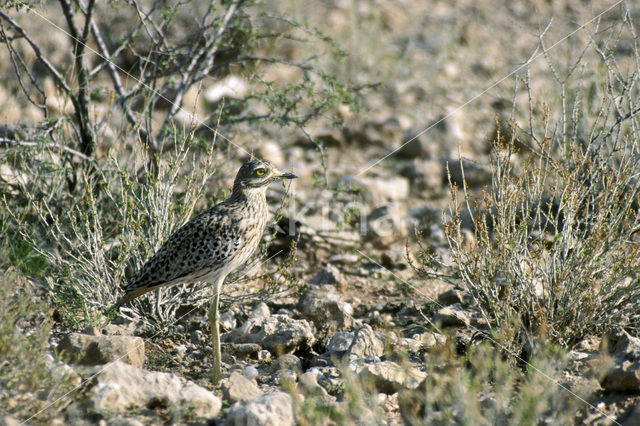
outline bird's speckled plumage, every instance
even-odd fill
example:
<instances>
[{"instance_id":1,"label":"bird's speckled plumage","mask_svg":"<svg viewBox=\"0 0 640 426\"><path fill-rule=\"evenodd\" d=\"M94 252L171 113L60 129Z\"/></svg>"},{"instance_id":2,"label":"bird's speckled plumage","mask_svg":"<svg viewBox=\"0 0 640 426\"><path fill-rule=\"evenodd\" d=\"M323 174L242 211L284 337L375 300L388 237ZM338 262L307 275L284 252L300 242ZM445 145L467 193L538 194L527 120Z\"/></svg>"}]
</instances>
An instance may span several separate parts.
<instances>
[{"instance_id":1,"label":"bird's speckled plumage","mask_svg":"<svg viewBox=\"0 0 640 426\"><path fill-rule=\"evenodd\" d=\"M160 287L179 283L206 282L222 284L225 277L246 262L257 248L266 227L268 216L268 207L265 195L266 189L271 182L281 179L292 179L295 175L281 172L264 160L252 160L244 163L239 170L235 180L232 194L229 198L189 221L175 232L149 261L145 264L124 289L125 294L113 308L117 308L142 294Z\"/></svg>"}]
</instances>

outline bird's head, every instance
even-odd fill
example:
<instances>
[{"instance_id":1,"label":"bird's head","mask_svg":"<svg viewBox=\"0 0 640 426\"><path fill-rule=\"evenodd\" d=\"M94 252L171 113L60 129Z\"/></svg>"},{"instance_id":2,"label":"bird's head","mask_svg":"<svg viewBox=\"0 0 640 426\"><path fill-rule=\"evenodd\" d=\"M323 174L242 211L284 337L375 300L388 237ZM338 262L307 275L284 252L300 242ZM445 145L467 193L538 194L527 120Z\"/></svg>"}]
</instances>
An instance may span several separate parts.
<instances>
[{"instance_id":1,"label":"bird's head","mask_svg":"<svg viewBox=\"0 0 640 426\"><path fill-rule=\"evenodd\" d=\"M293 179L298 177L290 172L284 172L279 170L268 161L260 159L252 159L244 163L239 170L236 176L234 184L234 191L236 188L244 190L259 189L265 189L270 184L276 181L286 179Z\"/></svg>"}]
</instances>

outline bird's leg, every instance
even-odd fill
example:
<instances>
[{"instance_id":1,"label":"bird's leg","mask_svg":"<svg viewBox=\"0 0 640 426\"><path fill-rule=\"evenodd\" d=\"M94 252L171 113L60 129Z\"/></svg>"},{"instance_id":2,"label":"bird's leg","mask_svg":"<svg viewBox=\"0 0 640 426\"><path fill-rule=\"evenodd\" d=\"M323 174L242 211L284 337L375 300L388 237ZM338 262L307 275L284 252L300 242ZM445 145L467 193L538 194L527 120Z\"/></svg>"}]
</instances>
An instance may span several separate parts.
<instances>
[{"instance_id":1,"label":"bird's leg","mask_svg":"<svg viewBox=\"0 0 640 426\"><path fill-rule=\"evenodd\" d=\"M209 312L209 325L212 338L213 356L213 369L211 373L211 379L214 384L220 380L221 376L221 348L219 330L219 299L221 286L223 279L217 281L214 285L214 295L210 303Z\"/></svg>"}]
</instances>

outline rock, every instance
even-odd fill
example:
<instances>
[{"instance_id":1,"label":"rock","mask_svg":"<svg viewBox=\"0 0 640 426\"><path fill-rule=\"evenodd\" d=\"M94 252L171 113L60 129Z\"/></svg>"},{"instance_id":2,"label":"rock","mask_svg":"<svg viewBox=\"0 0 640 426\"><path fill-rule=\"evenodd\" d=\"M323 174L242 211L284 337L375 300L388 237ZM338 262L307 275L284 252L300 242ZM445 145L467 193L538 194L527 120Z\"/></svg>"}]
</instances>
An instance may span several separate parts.
<instances>
[{"instance_id":1,"label":"rock","mask_svg":"<svg viewBox=\"0 0 640 426\"><path fill-rule=\"evenodd\" d=\"M462 187L464 180L469 187L480 187L491 183L492 175L490 167L474 162L463 160L462 165L459 159L448 158L443 160L442 159L443 181L448 183L447 168L452 182Z\"/></svg>"},{"instance_id":2,"label":"rock","mask_svg":"<svg viewBox=\"0 0 640 426\"><path fill-rule=\"evenodd\" d=\"M248 365L243 369L242 374L246 377L251 380L255 379L259 375L259 371L254 366L250 365Z\"/></svg>"},{"instance_id":3,"label":"rock","mask_svg":"<svg viewBox=\"0 0 640 426\"><path fill-rule=\"evenodd\" d=\"M263 348L258 344L252 343L223 343L223 352L227 353L239 358L248 358L258 354Z\"/></svg>"},{"instance_id":4,"label":"rock","mask_svg":"<svg viewBox=\"0 0 640 426\"><path fill-rule=\"evenodd\" d=\"M108 336L94 336L77 333L71 333L65 335L58 346L58 351L69 357L70 362L85 365L96 365L105 364L112 361L121 360L135 367L142 367L144 363L145 351L144 341L141 337L131 336L114 335Z\"/></svg>"},{"instance_id":5,"label":"rock","mask_svg":"<svg viewBox=\"0 0 640 426\"><path fill-rule=\"evenodd\" d=\"M613 356L613 365L600 381L603 388L608 391L623 392L636 392L640 391L640 339L629 335L625 330L610 338L612 345L611 353Z\"/></svg>"},{"instance_id":6,"label":"rock","mask_svg":"<svg viewBox=\"0 0 640 426\"><path fill-rule=\"evenodd\" d=\"M316 378L316 382L318 383L330 393L333 390L339 389L343 384L342 375L338 368L331 366L325 366L323 367L313 367L308 370L305 374L310 373Z\"/></svg>"},{"instance_id":7,"label":"rock","mask_svg":"<svg viewBox=\"0 0 640 426\"><path fill-rule=\"evenodd\" d=\"M438 344L444 344L446 341L446 337L439 333L429 331L416 335L413 338L421 342L423 349L428 349L433 347Z\"/></svg>"},{"instance_id":8,"label":"rock","mask_svg":"<svg viewBox=\"0 0 640 426\"><path fill-rule=\"evenodd\" d=\"M88 409L99 412L104 411L110 413L122 413L134 409L143 408L153 403L161 401L185 411L191 411L196 417L213 418L221 411L222 401L210 391L178 375L161 372L153 372L134 367L119 361L115 361L106 368L102 367L96 368L95 385L89 390L87 399Z\"/></svg>"},{"instance_id":9,"label":"rock","mask_svg":"<svg viewBox=\"0 0 640 426\"><path fill-rule=\"evenodd\" d=\"M252 380L237 372L233 372L228 378L224 379L220 382L224 399L232 403L239 402L245 402L253 399L263 394L263 393Z\"/></svg>"},{"instance_id":10,"label":"rock","mask_svg":"<svg viewBox=\"0 0 640 426\"><path fill-rule=\"evenodd\" d=\"M258 145L257 145L255 154L258 158L262 158L267 160L274 164L278 168L284 167L285 158L279 145L279 144L274 141L262 139Z\"/></svg>"},{"instance_id":11,"label":"rock","mask_svg":"<svg viewBox=\"0 0 640 426\"><path fill-rule=\"evenodd\" d=\"M257 360L260 361L266 361L264 362L270 361L272 357L270 352L267 350L261 350L257 355Z\"/></svg>"},{"instance_id":12,"label":"rock","mask_svg":"<svg viewBox=\"0 0 640 426\"><path fill-rule=\"evenodd\" d=\"M290 353L300 349L307 349L311 347L315 341L313 330L306 320L296 320L284 315L273 315L268 317L251 317L241 326L230 332L223 335L223 340L238 343L256 343L276 354L286 353Z\"/></svg>"},{"instance_id":13,"label":"rock","mask_svg":"<svg viewBox=\"0 0 640 426\"><path fill-rule=\"evenodd\" d=\"M448 131L448 120L444 117L439 117L427 127L422 129L416 129L408 131L403 137L403 142L396 154L409 158L424 158L433 157L440 154L442 141L446 140L446 135ZM429 132L424 130L429 128Z\"/></svg>"},{"instance_id":14,"label":"rock","mask_svg":"<svg viewBox=\"0 0 640 426\"><path fill-rule=\"evenodd\" d=\"M361 258L359 255L352 253L342 253L336 254L331 256L328 260L329 262L337 264L350 265L360 262ZM342 290L339 285L338 284L338 288Z\"/></svg>"},{"instance_id":15,"label":"rock","mask_svg":"<svg viewBox=\"0 0 640 426\"><path fill-rule=\"evenodd\" d=\"M334 265L328 264L317 274L306 282L312 285L317 285L326 284L333 285L337 288L341 290L346 290L347 283L344 277L340 271Z\"/></svg>"},{"instance_id":16,"label":"rock","mask_svg":"<svg viewBox=\"0 0 640 426\"><path fill-rule=\"evenodd\" d=\"M395 117L384 119L378 118L365 121L361 125L354 128L350 127L344 130L348 141L371 146L383 146L399 144L402 136L401 132L402 130L399 122Z\"/></svg>"},{"instance_id":17,"label":"rock","mask_svg":"<svg viewBox=\"0 0 640 426\"><path fill-rule=\"evenodd\" d=\"M469 313L463 309L459 303L457 303L452 305L441 308L434 316L434 321L441 323L445 327L469 327L470 321Z\"/></svg>"},{"instance_id":18,"label":"rock","mask_svg":"<svg viewBox=\"0 0 640 426\"><path fill-rule=\"evenodd\" d=\"M230 75L212 85L203 92L203 100L207 103L214 104L224 98L243 98L248 92L249 88L247 82L239 76Z\"/></svg>"},{"instance_id":19,"label":"rock","mask_svg":"<svg viewBox=\"0 0 640 426\"><path fill-rule=\"evenodd\" d=\"M348 351L350 358L363 358L371 356L376 357L381 357L384 353L384 344L376 335L370 325L366 324L358 329L355 334L354 338Z\"/></svg>"},{"instance_id":20,"label":"rock","mask_svg":"<svg viewBox=\"0 0 640 426\"><path fill-rule=\"evenodd\" d=\"M246 403L242 404L237 403L231 406L226 419L226 424L234 426L281 426L294 425L295 422L292 399L287 393L281 392L275 392L273 393L265 394Z\"/></svg>"},{"instance_id":21,"label":"rock","mask_svg":"<svg viewBox=\"0 0 640 426\"><path fill-rule=\"evenodd\" d=\"M145 426L145 423L135 418L129 417L125 417L121 418L116 418L108 419L105 426ZM101 424L103 423L98 423Z\"/></svg>"},{"instance_id":22,"label":"rock","mask_svg":"<svg viewBox=\"0 0 640 426\"><path fill-rule=\"evenodd\" d=\"M444 292L439 294L437 299L440 304L445 306L457 304L464 305L470 305L473 301L471 295L463 291L452 288Z\"/></svg>"},{"instance_id":23,"label":"rock","mask_svg":"<svg viewBox=\"0 0 640 426\"><path fill-rule=\"evenodd\" d=\"M321 143L324 147L337 146L342 148L345 146L346 142L344 133L338 129L334 127L325 128L317 129L311 132L310 133L313 139ZM301 139L301 143L308 146L308 139L305 137Z\"/></svg>"},{"instance_id":24,"label":"rock","mask_svg":"<svg viewBox=\"0 0 640 426\"><path fill-rule=\"evenodd\" d=\"M626 410L621 416L616 419L616 422L624 426L637 426L638 422L638 419L640 419L640 404L637 403Z\"/></svg>"},{"instance_id":25,"label":"rock","mask_svg":"<svg viewBox=\"0 0 640 426\"><path fill-rule=\"evenodd\" d=\"M16 418L10 415L0 415L0 426L19 426L23 424L23 422L22 422Z\"/></svg>"},{"instance_id":26,"label":"rock","mask_svg":"<svg viewBox=\"0 0 640 426\"><path fill-rule=\"evenodd\" d=\"M207 340L204 334L201 330L194 330L191 334L190 339L191 337L191 343L195 346L199 347L204 345L205 344Z\"/></svg>"},{"instance_id":27,"label":"rock","mask_svg":"<svg viewBox=\"0 0 640 426\"><path fill-rule=\"evenodd\" d=\"M308 287L307 292L300 297L298 304L298 308L304 318L313 322L318 329L323 331L325 334L344 330L352 327L354 323L352 316L353 310L350 304L340 300L341 296L332 285L312 285Z\"/></svg>"},{"instance_id":28,"label":"rock","mask_svg":"<svg viewBox=\"0 0 640 426\"><path fill-rule=\"evenodd\" d=\"M439 208L427 205L423 205L409 210L408 228L408 232L410 235L421 234L423 238L437 239L444 242L446 239L442 230L442 210Z\"/></svg>"},{"instance_id":29,"label":"rock","mask_svg":"<svg viewBox=\"0 0 640 426\"><path fill-rule=\"evenodd\" d=\"M284 369L278 371L275 375L275 383L281 387L289 387L295 384L298 376L297 372L293 370L288 369Z\"/></svg>"},{"instance_id":30,"label":"rock","mask_svg":"<svg viewBox=\"0 0 640 426\"><path fill-rule=\"evenodd\" d=\"M221 327L221 330L225 331L229 331L235 328L237 324L235 316L233 312L229 311L228 311L221 314L219 322Z\"/></svg>"},{"instance_id":31,"label":"rock","mask_svg":"<svg viewBox=\"0 0 640 426\"><path fill-rule=\"evenodd\" d=\"M330 403L335 402L335 398L331 397L323 387L318 384L316 375L310 372L306 372L298 378L298 383L303 394L307 397L318 397L326 404Z\"/></svg>"},{"instance_id":32,"label":"rock","mask_svg":"<svg viewBox=\"0 0 640 426\"><path fill-rule=\"evenodd\" d=\"M249 315L249 318L255 318L268 317L270 314L270 310L267 304L263 302L258 302L252 309Z\"/></svg>"},{"instance_id":33,"label":"rock","mask_svg":"<svg viewBox=\"0 0 640 426\"><path fill-rule=\"evenodd\" d=\"M82 330L82 334L93 335L91 336L114 335L131 335L135 333L135 329L136 325L134 322L130 322L126 324L116 324L110 323L102 327L92 326L87 326Z\"/></svg>"},{"instance_id":34,"label":"rock","mask_svg":"<svg viewBox=\"0 0 640 426\"><path fill-rule=\"evenodd\" d=\"M389 202L381 205L372 210L365 220L364 227L361 223L361 230L363 231L366 241L372 242L378 247L385 247L407 236L407 213L405 203Z\"/></svg>"},{"instance_id":35,"label":"rock","mask_svg":"<svg viewBox=\"0 0 640 426\"><path fill-rule=\"evenodd\" d=\"M272 371L276 371L286 369L294 371L302 371L302 367L301 360L296 356L292 354L284 354L278 357L278 358L271 366Z\"/></svg>"},{"instance_id":36,"label":"rock","mask_svg":"<svg viewBox=\"0 0 640 426\"><path fill-rule=\"evenodd\" d=\"M372 381L377 390L384 393L392 394L402 389L416 389L426 377L426 373L423 372L414 367L407 367L405 368L394 362L388 361L384 361L372 364L366 364L359 372L359 377L363 380L368 380Z\"/></svg>"},{"instance_id":37,"label":"rock","mask_svg":"<svg viewBox=\"0 0 640 426\"><path fill-rule=\"evenodd\" d=\"M54 381L61 383L65 381L68 382L74 386L79 386L82 382L81 376L69 365L55 359L53 355L47 352L44 357L45 365L51 374Z\"/></svg>"},{"instance_id":38,"label":"rock","mask_svg":"<svg viewBox=\"0 0 640 426\"><path fill-rule=\"evenodd\" d=\"M344 355L348 352L353 342L356 333L350 332L336 332L331 338L326 348L328 353L334 353L340 356Z\"/></svg>"},{"instance_id":39,"label":"rock","mask_svg":"<svg viewBox=\"0 0 640 426\"><path fill-rule=\"evenodd\" d=\"M399 349L405 350L409 353L416 353L420 351L423 347L423 345L421 341L417 339L411 338L400 338L395 346L397 348L393 350L396 351ZM397 357L397 354L402 352L396 352L396 359L402 359Z\"/></svg>"}]
</instances>

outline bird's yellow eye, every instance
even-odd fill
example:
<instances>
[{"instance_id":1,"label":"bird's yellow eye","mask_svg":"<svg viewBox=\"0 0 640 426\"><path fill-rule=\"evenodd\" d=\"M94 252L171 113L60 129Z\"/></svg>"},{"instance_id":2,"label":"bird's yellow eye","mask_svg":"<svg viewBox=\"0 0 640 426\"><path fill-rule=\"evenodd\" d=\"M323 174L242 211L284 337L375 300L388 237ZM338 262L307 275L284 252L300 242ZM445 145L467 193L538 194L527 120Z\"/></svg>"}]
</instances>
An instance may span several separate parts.
<instances>
[{"instance_id":1,"label":"bird's yellow eye","mask_svg":"<svg viewBox=\"0 0 640 426\"><path fill-rule=\"evenodd\" d=\"M260 168L256 170L255 173L258 176L263 176L265 174L266 170L264 168Z\"/></svg>"}]
</instances>

